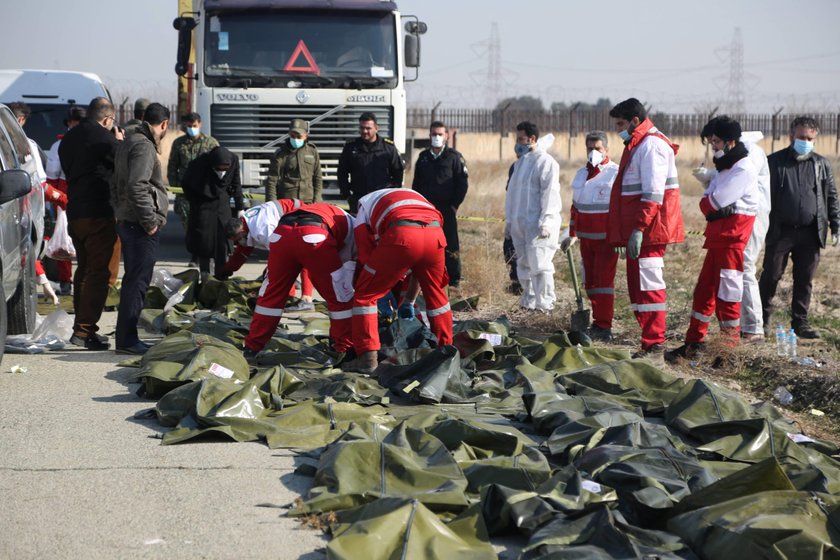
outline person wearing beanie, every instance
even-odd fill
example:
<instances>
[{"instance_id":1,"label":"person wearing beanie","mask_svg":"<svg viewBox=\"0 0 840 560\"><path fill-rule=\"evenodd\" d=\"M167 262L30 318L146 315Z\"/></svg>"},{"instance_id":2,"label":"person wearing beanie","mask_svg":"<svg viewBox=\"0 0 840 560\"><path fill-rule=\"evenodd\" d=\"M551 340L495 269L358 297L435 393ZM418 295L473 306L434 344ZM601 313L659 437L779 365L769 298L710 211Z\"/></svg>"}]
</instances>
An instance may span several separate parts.
<instances>
[{"instance_id":1,"label":"person wearing beanie","mask_svg":"<svg viewBox=\"0 0 840 560\"><path fill-rule=\"evenodd\" d=\"M707 221L704 247L707 253L695 287L690 322L684 345L664 353L665 361L674 362L681 358L691 358L703 351L707 332L713 316L717 317L721 332L731 344L737 344L740 333L740 304L743 292L744 250L752 232L758 201L757 171L749 158L747 149L740 140L742 133L740 123L732 119L720 117L712 126L710 141L714 151L714 163L717 173L705 191L700 203L700 209Z\"/></svg>"}]
</instances>

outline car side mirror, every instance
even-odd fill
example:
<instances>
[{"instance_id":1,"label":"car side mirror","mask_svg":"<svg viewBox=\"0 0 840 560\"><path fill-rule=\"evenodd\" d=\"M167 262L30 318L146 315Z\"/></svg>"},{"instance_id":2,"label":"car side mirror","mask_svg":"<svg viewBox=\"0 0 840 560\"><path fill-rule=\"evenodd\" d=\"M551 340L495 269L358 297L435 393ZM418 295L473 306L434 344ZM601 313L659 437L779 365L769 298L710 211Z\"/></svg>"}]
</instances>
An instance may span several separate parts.
<instances>
[{"instance_id":1,"label":"car side mirror","mask_svg":"<svg viewBox=\"0 0 840 560\"><path fill-rule=\"evenodd\" d=\"M32 188L31 177L26 171L19 169L13 169L0 172L0 205L22 197L29 193Z\"/></svg>"}]
</instances>

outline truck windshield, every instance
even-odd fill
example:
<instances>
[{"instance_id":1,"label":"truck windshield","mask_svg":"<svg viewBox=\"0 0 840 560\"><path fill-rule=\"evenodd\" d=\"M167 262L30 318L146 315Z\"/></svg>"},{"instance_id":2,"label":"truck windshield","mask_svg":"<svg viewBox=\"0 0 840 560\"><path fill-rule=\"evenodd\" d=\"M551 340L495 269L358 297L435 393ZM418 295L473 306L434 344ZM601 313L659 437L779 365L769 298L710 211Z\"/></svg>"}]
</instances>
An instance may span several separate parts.
<instances>
[{"instance_id":1,"label":"truck windshield","mask_svg":"<svg viewBox=\"0 0 840 560\"><path fill-rule=\"evenodd\" d=\"M244 12L209 14L205 27L205 81L208 86L227 87L273 87L277 88L320 87L353 88L397 87L396 27L392 13L370 13L298 11L250 11Z\"/></svg>"}]
</instances>

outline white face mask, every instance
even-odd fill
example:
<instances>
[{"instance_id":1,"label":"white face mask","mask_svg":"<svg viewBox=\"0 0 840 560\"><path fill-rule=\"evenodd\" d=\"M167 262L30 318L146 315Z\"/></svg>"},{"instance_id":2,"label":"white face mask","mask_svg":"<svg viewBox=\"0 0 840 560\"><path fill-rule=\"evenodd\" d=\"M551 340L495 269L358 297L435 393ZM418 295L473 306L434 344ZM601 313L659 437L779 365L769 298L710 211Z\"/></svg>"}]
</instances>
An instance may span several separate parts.
<instances>
[{"instance_id":1,"label":"white face mask","mask_svg":"<svg viewBox=\"0 0 840 560\"><path fill-rule=\"evenodd\" d=\"M604 154L597 150L591 150L588 155L588 160L590 164L594 167L599 165L604 159Z\"/></svg>"},{"instance_id":2,"label":"white face mask","mask_svg":"<svg viewBox=\"0 0 840 560\"><path fill-rule=\"evenodd\" d=\"M444 136L442 135L432 135L431 138L431 146L435 148L440 148L444 146L445 144Z\"/></svg>"},{"instance_id":3,"label":"white face mask","mask_svg":"<svg viewBox=\"0 0 840 560\"><path fill-rule=\"evenodd\" d=\"M222 170L214 169L214 171L219 178L220 179L222 179L225 175L227 172L227 170Z\"/></svg>"},{"instance_id":4,"label":"white face mask","mask_svg":"<svg viewBox=\"0 0 840 560\"><path fill-rule=\"evenodd\" d=\"M725 154L724 150L716 150L713 155L715 159L719 159L723 157Z\"/></svg>"}]
</instances>

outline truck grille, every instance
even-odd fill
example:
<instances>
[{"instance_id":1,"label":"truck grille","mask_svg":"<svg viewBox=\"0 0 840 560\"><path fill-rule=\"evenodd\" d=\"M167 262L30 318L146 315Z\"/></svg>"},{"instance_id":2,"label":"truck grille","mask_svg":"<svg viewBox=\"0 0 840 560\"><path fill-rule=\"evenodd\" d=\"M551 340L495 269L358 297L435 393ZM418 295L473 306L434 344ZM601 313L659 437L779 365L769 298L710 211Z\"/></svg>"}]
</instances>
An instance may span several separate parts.
<instances>
[{"instance_id":1,"label":"truck grille","mask_svg":"<svg viewBox=\"0 0 840 560\"><path fill-rule=\"evenodd\" d=\"M290 121L296 117L310 121L334 108L333 106L264 105L214 104L211 107L211 135L217 139L221 145L243 155L245 159L259 159L259 180L263 179L268 166L268 159L278 147L262 148L287 133ZM392 110L388 107L378 107L349 105L311 126L309 137L319 150L325 181L335 182L339 156L346 141L358 136L358 119L363 112L371 112L376 115L380 135L390 137L392 129ZM256 176L249 179L245 176L246 184L258 180Z\"/></svg>"}]
</instances>

